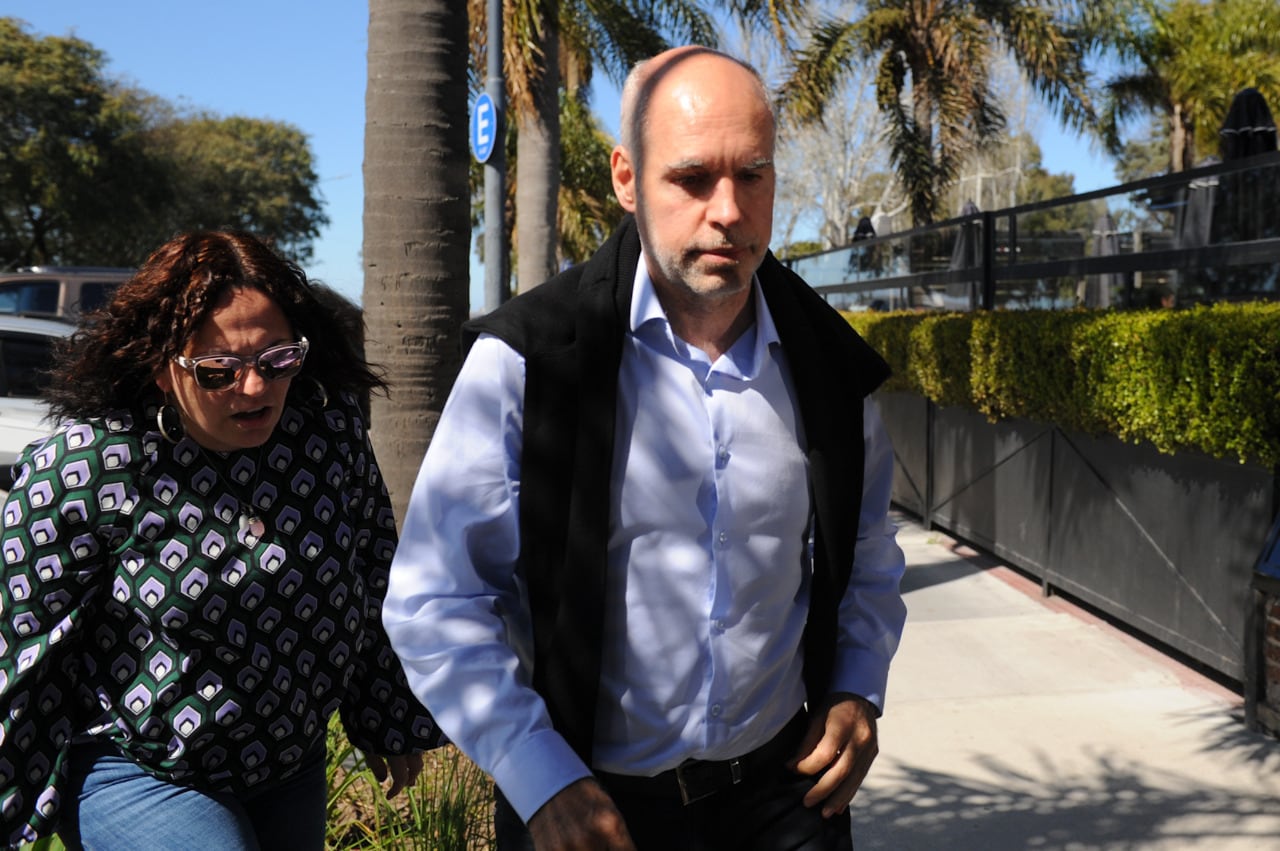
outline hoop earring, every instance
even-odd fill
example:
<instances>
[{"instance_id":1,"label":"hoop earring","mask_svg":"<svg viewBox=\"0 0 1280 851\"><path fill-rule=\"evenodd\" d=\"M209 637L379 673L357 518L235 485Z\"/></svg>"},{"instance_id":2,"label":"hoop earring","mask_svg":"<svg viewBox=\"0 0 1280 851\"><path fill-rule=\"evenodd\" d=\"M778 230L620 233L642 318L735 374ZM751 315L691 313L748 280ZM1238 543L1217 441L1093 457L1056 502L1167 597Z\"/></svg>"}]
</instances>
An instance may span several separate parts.
<instances>
[{"instance_id":1,"label":"hoop earring","mask_svg":"<svg viewBox=\"0 0 1280 851\"><path fill-rule=\"evenodd\" d=\"M184 435L180 414L177 408L166 401L158 407L156 421L159 432L166 441L172 444L178 444Z\"/></svg>"},{"instance_id":2,"label":"hoop earring","mask_svg":"<svg viewBox=\"0 0 1280 851\"><path fill-rule=\"evenodd\" d=\"M320 397L321 404L321 408L327 407L329 402L329 397L326 389L323 383L313 376L305 376L309 381L313 383Z\"/></svg>"}]
</instances>

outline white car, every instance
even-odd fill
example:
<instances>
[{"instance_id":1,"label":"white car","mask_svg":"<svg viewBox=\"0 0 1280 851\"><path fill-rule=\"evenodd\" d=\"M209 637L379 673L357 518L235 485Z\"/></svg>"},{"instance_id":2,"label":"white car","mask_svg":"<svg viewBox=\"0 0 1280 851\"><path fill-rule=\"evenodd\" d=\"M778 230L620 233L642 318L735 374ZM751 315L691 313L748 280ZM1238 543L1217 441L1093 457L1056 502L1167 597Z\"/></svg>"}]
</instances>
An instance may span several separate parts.
<instances>
[{"instance_id":1,"label":"white car","mask_svg":"<svg viewBox=\"0 0 1280 851\"><path fill-rule=\"evenodd\" d=\"M52 432L55 426L48 418L48 409L40 397L42 388L47 380L46 372L52 363L51 352L55 341L72 333L76 326L64 321L0 314L0 490L6 491L12 484L11 466L27 444Z\"/></svg>"},{"instance_id":2,"label":"white car","mask_svg":"<svg viewBox=\"0 0 1280 851\"><path fill-rule=\"evenodd\" d=\"M133 270L113 267L32 266L15 272L0 273L0 313L58 318L74 321L82 313L97 308L106 302L117 287L131 276Z\"/></svg>"}]
</instances>

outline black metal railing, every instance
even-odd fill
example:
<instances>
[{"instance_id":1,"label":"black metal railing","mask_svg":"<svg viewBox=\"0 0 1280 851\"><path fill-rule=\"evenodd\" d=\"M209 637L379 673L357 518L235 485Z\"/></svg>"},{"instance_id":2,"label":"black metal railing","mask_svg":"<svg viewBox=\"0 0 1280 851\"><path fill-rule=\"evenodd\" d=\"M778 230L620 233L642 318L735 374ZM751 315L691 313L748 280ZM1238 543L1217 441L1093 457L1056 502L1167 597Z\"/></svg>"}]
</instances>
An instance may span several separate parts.
<instances>
[{"instance_id":1,"label":"black metal railing","mask_svg":"<svg viewBox=\"0 0 1280 851\"><path fill-rule=\"evenodd\" d=\"M789 260L787 264L837 307L850 310L911 309L944 310L1169 306L1224 301L1280 298L1280 151L1062 198L955 218L928 226L858 241L847 246ZM1092 222L1089 226L1053 229L1052 222Z\"/></svg>"}]
</instances>

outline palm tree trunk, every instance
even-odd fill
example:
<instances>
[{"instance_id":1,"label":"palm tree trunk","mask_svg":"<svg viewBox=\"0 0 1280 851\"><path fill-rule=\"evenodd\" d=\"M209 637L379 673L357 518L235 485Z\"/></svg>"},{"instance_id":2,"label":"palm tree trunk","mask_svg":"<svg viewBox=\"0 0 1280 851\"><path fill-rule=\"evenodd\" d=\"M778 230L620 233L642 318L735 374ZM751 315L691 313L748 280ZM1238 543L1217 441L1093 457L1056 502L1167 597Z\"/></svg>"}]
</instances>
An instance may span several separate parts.
<instances>
[{"instance_id":1,"label":"palm tree trunk","mask_svg":"<svg viewBox=\"0 0 1280 851\"><path fill-rule=\"evenodd\" d=\"M518 291L524 293L543 282L555 272L558 240L557 213L560 182L559 72L558 49L559 33L552 14L537 37L544 64L541 75L532 83L535 110L518 118L516 197Z\"/></svg>"},{"instance_id":2,"label":"palm tree trunk","mask_svg":"<svg viewBox=\"0 0 1280 851\"><path fill-rule=\"evenodd\" d=\"M363 301L369 361L384 367L392 390L389 398L373 397L371 434L398 521L402 516L421 460L460 365L459 328L467 313L469 284L468 107L467 101L468 23L465 0L370 0L364 167Z\"/></svg>"},{"instance_id":3,"label":"palm tree trunk","mask_svg":"<svg viewBox=\"0 0 1280 851\"><path fill-rule=\"evenodd\" d=\"M912 70L912 110L918 149L920 153L920 172L917 176L917 182L911 193L911 202L913 226L918 227L930 224L935 220L940 191L937 185L936 169L938 153L935 149L933 136L934 120L933 103L923 82L927 70L922 66L914 66Z\"/></svg>"},{"instance_id":4,"label":"palm tree trunk","mask_svg":"<svg viewBox=\"0 0 1280 851\"><path fill-rule=\"evenodd\" d=\"M1194 140L1192 132L1185 122L1182 109L1180 104L1175 104L1170 115L1170 141L1171 173L1181 172L1192 167L1194 158Z\"/></svg>"}]
</instances>

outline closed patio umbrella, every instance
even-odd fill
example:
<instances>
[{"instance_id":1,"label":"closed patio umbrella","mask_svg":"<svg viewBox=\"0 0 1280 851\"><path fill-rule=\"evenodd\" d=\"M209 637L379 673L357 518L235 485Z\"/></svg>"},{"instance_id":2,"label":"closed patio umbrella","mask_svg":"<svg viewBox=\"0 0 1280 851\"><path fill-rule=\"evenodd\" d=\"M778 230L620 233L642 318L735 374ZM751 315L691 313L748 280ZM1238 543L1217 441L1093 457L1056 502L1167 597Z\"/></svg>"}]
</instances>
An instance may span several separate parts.
<instances>
[{"instance_id":1,"label":"closed patio umbrella","mask_svg":"<svg viewBox=\"0 0 1280 851\"><path fill-rule=\"evenodd\" d=\"M1272 207L1276 201L1280 170L1273 167L1243 170L1222 176L1215 200L1211 236L1212 243L1237 242L1280 236ZM1276 128L1271 112L1261 94L1254 87L1240 90L1233 100L1220 134L1224 162L1234 162L1277 149Z\"/></svg>"},{"instance_id":2,"label":"closed patio umbrella","mask_svg":"<svg viewBox=\"0 0 1280 851\"><path fill-rule=\"evenodd\" d=\"M1244 88L1235 95L1220 133L1222 160L1226 162L1277 150L1277 129L1271 112L1262 94L1255 88Z\"/></svg>"}]
</instances>

